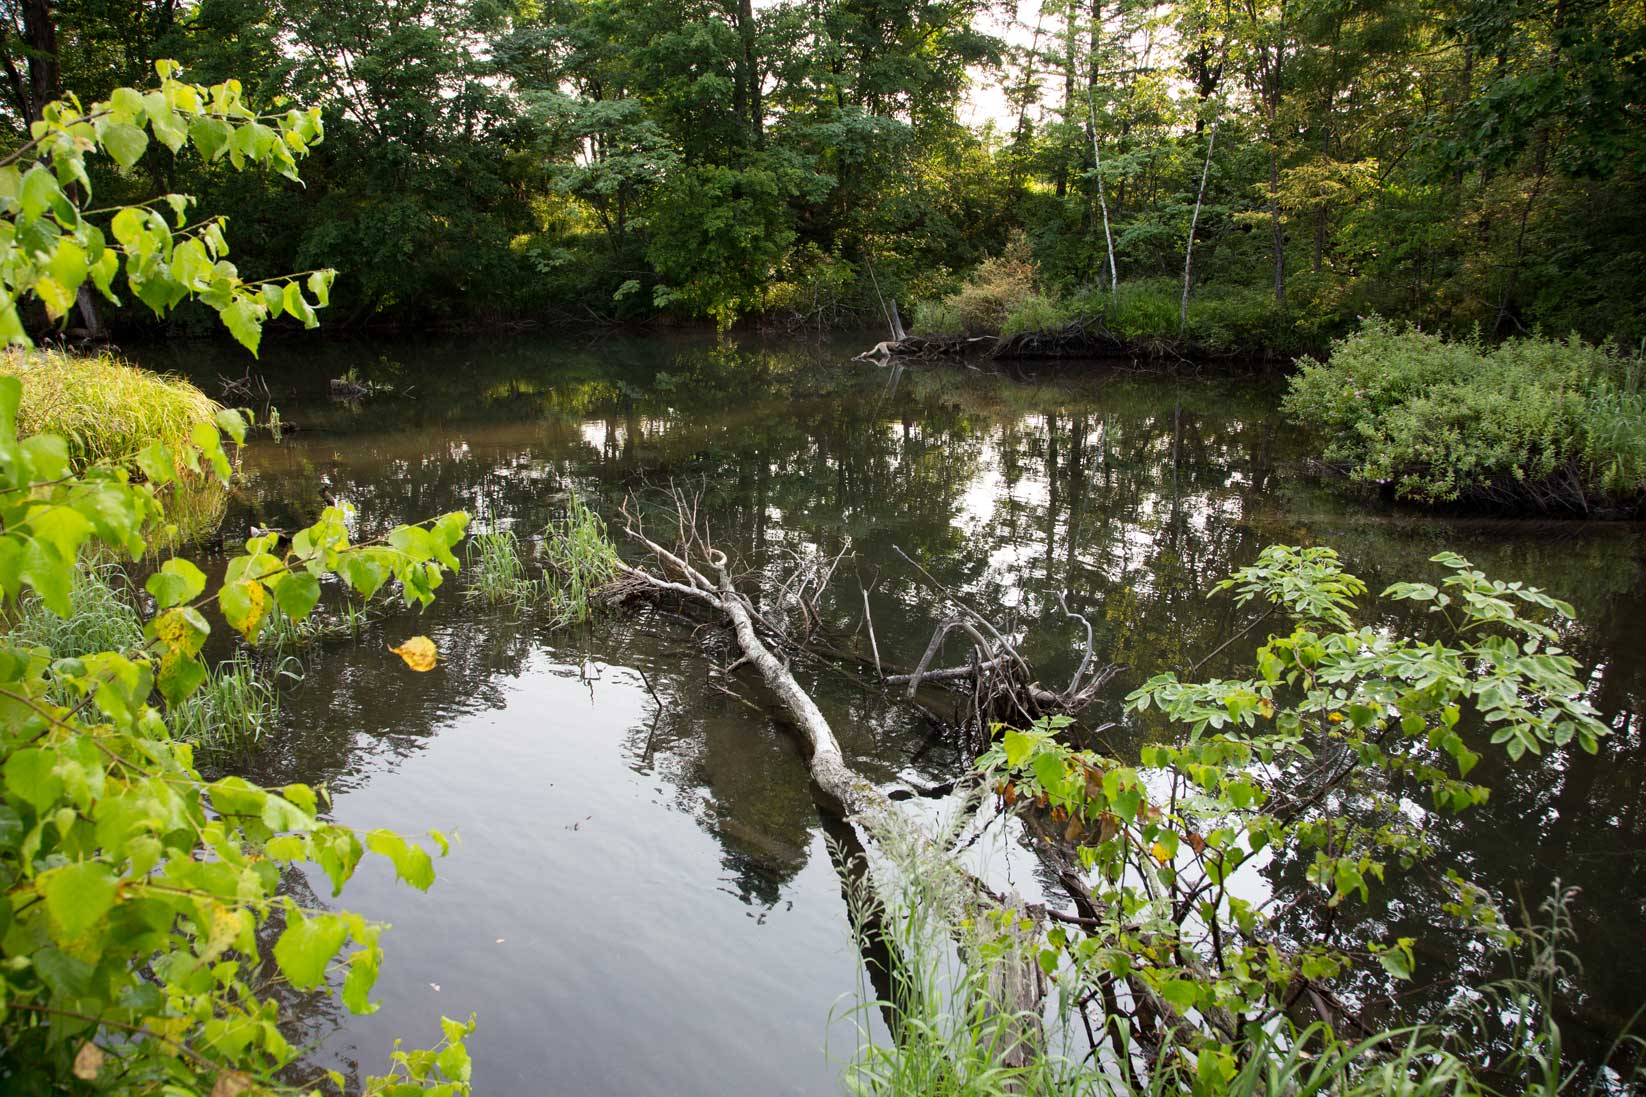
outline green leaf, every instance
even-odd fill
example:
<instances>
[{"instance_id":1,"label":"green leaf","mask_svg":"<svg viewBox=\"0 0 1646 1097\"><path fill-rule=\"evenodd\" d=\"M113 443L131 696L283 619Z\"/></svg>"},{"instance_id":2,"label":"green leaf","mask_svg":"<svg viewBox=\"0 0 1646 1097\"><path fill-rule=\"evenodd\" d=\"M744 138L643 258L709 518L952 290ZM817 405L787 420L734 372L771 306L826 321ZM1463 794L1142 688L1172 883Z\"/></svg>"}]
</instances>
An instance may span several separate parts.
<instances>
[{"instance_id":1,"label":"green leaf","mask_svg":"<svg viewBox=\"0 0 1646 1097\"><path fill-rule=\"evenodd\" d=\"M37 884L52 920L59 932L59 941L66 942L76 940L92 929L112 908L116 895L116 879L109 865L94 860L65 866L42 874Z\"/></svg>"},{"instance_id":2,"label":"green leaf","mask_svg":"<svg viewBox=\"0 0 1646 1097\"><path fill-rule=\"evenodd\" d=\"M1179 1012L1186 1012L1194 1007L1199 995L1199 989L1194 982L1184 979L1169 979L1160 986L1159 994Z\"/></svg>"},{"instance_id":3,"label":"green leaf","mask_svg":"<svg viewBox=\"0 0 1646 1097\"><path fill-rule=\"evenodd\" d=\"M258 353L261 334L261 316L256 305L244 298L237 298L219 312L220 317L235 339L248 349L255 357Z\"/></svg>"},{"instance_id":4,"label":"green leaf","mask_svg":"<svg viewBox=\"0 0 1646 1097\"><path fill-rule=\"evenodd\" d=\"M275 945L274 956L280 970L295 989L306 990L319 986L324 980L329 963L345 942L348 932L347 922L337 915L327 914L306 917L294 908L289 908L288 916L292 920Z\"/></svg>"},{"instance_id":5,"label":"green leaf","mask_svg":"<svg viewBox=\"0 0 1646 1097\"><path fill-rule=\"evenodd\" d=\"M308 617L319 600L321 592L318 579L305 571L282 573L271 581L277 603L284 614L294 620L301 621Z\"/></svg>"},{"instance_id":6,"label":"green leaf","mask_svg":"<svg viewBox=\"0 0 1646 1097\"><path fill-rule=\"evenodd\" d=\"M135 459L138 467L149 481L157 486L169 483L175 478L176 473L175 460L171 450L162 442L155 440L138 453Z\"/></svg>"},{"instance_id":7,"label":"green leaf","mask_svg":"<svg viewBox=\"0 0 1646 1097\"><path fill-rule=\"evenodd\" d=\"M123 122L111 122L104 126L101 136L102 145L122 167L129 169L134 166L146 150L148 143L148 137L144 130L132 124Z\"/></svg>"},{"instance_id":8,"label":"green leaf","mask_svg":"<svg viewBox=\"0 0 1646 1097\"><path fill-rule=\"evenodd\" d=\"M426 891L434 882L434 869L428 853L419 846L407 842L395 832L380 829L370 832L366 839L367 849L389 858L395 866L397 877L420 891Z\"/></svg>"},{"instance_id":9,"label":"green leaf","mask_svg":"<svg viewBox=\"0 0 1646 1097\"><path fill-rule=\"evenodd\" d=\"M67 442L59 436L46 434L35 434L23 440L21 448L32 479L37 482L57 480L67 475L69 471L69 456Z\"/></svg>"},{"instance_id":10,"label":"green leaf","mask_svg":"<svg viewBox=\"0 0 1646 1097\"><path fill-rule=\"evenodd\" d=\"M4 764L4 780L7 791L40 812L58 801L63 791L63 782L55 772L55 754L42 749L30 747L14 751Z\"/></svg>"},{"instance_id":11,"label":"green leaf","mask_svg":"<svg viewBox=\"0 0 1646 1097\"><path fill-rule=\"evenodd\" d=\"M175 650L166 654L161 660L159 671L156 677L156 685L167 702L172 705L179 704L203 685L207 677L206 669L193 655L180 650Z\"/></svg>"},{"instance_id":12,"label":"green leaf","mask_svg":"<svg viewBox=\"0 0 1646 1097\"><path fill-rule=\"evenodd\" d=\"M244 445L248 426L246 418L239 410L223 408L216 412L214 419L220 430L234 440L237 444Z\"/></svg>"},{"instance_id":13,"label":"green leaf","mask_svg":"<svg viewBox=\"0 0 1646 1097\"><path fill-rule=\"evenodd\" d=\"M310 275L307 281L307 288L314 297L319 307L325 307L329 305L329 293L337 272L328 269L316 271Z\"/></svg>"},{"instance_id":14,"label":"green leaf","mask_svg":"<svg viewBox=\"0 0 1646 1097\"><path fill-rule=\"evenodd\" d=\"M32 220L37 218L52 206L53 202L61 195L61 187L54 173L43 166L37 164L24 175L19 198L20 214L23 220Z\"/></svg>"},{"instance_id":15,"label":"green leaf","mask_svg":"<svg viewBox=\"0 0 1646 1097\"><path fill-rule=\"evenodd\" d=\"M184 559L173 558L164 562L159 571L150 576L145 585L145 590L155 597L158 607L165 609L191 601L203 592L206 581L204 573L194 564Z\"/></svg>"},{"instance_id":16,"label":"green leaf","mask_svg":"<svg viewBox=\"0 0 1646 1097\"><path fill-rule=\"evenodd\" d=\"M263 585L256 580L242 580L222 586L217 599L226 621L250 641L254 641L267 609L267 593Z\"/></svg>"}]
</instances>

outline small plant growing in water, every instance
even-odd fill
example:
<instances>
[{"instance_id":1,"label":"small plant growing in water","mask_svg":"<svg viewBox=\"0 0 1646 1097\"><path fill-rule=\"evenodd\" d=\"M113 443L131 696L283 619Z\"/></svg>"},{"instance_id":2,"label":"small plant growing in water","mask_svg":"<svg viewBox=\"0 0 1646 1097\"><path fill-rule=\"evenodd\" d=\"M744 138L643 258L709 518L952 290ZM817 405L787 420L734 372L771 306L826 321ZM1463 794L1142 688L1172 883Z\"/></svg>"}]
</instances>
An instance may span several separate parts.
<instances>
[{"instance_id":1,"label":"small plant growing in water","mask_svg":"<svg viewBox=\"0 0 1646 1097\"><path fill-rule=\"evenodd\" d=\"M526 563L522 556L519 541L512 531L500 529L473 534L468 540L465 552L469 582L465 597L492 606L507 605L521 611L541 594L541 585L528 577Z\"/></svg>"},{"instance_id":2,"label":"small plant growing in water","mask_svg":"<svg viewBox=\"0 0 1646 1097\"><path fill-rule=\"evenodd\" d=\"M573 492L569 497L565 516L558 522L551 522L545 531L537 553L544 565L543 590L544 600L558 624L577 624L587 620L592 614L592 598L619 573L620 559L601 518Z\"/></svg>"},{"instance_id":3,"label":"small plant growing in water","mask_svg":"<svg viewBox=\"0 0 1646 1097\"><path fill-rule=\"evenodd\" d=\"M281 711L277 680L283 678L296 681L302 677L301 665L291 656L283 659L269 672L249 653L242 651L208 671L206 680L197 690L167 711L171 730L176 738L214 749L242 749L255 744L277 721Z\"/></svg>"}]
</instances>

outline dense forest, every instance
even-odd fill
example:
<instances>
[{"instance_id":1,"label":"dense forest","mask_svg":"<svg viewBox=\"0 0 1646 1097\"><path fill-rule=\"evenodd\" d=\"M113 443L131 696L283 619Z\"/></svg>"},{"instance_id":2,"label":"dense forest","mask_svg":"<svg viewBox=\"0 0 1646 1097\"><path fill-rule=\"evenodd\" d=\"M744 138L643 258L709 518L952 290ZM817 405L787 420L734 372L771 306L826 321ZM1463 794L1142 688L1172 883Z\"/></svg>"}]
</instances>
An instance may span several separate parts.
<instances>
[{"instance_id":1,"label":"dense forest","mask_svg":"<svg viewBox=\"0 0 1646 1097\"><path fill-rule=\"evenodd\" d=\"M877 293L909 305L953 293L984 258L1029 250L1037 290L1067 303L1140 282L1215 292L1272 340L1318 346L1373 311L1457 332L1569 334L1633 342L1646 334L1646 224L1636 215L1646 197L1646 4L1621 0L1179 0L1001 5L974 0L208 0L27 0L0 5L0 112L17 143L43 104L69 88L88 101L151 80L156 59L177 58L193 81L241 80L250 99L322 107L327 137L304 168L304 189L189 157L147 156L129 177L97 181L109 198L184 190L231 217L242 269L271 273L335 265L341 272L329 326L714 318L811 327L882 321ZM169 321L174 332L206 321L186 307Z\"/></svg>"}]
</instances>

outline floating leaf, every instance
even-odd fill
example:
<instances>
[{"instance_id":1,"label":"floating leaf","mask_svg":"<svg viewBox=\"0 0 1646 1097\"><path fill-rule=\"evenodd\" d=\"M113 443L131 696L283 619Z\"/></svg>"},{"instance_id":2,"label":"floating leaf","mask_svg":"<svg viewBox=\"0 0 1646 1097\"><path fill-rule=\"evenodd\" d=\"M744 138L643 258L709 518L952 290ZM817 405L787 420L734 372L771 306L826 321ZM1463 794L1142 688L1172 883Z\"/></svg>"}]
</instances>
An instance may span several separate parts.
<instances>
[{"instance_id":1,"label":"floating leaf","mask_svg":"<svg viewBox=\"0 0 1646 1097\"><path fill-rule=\"evenodd\" d=\"M433 669L437 660L437 650L432 640L425 636L414 636L399 646L390 648L391 652L400 656L411 669L418 672L426 672Z\"/></svg>"},{"instance_id":2,"label":"floating leaf","mask_svg":"<svg viewBox=\"0 0 1646 1097\"><path fill-rule=\"evenodd\" d=\"M95 1081L106 1058L105 1053L93 1043L88 1041L81 1048L74 1059L73 1073L76 1078L87 1081Z\"/></svg>"}]
</instances>

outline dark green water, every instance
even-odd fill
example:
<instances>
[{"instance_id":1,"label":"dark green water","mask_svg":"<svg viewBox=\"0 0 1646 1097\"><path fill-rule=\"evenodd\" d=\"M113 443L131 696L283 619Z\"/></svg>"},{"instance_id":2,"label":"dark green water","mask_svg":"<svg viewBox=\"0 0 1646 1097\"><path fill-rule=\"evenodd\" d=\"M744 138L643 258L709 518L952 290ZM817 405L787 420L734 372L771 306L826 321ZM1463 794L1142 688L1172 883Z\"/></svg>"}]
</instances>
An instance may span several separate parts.
<instances>
[{"instance_id":1,"label":"dark green water","mask_svg":"<svg viewBox=\"0 0 1646 1097\"><path fill-rule=\"evenodd\" d=\"M574 489L610 514L625 495L676 482L702 492L715 537L753 578L784 573L791 558L852 547L824 614L841 634L857 628L864 583L886 659L912 664L941 612L894 545L982 604L1004 608L1049 681L1073 670L1077 638L1055 608L1059 591L1096 623L1100 653L1128 665L1095 718L1119 719L1118 699L1151 673L1190 666L1248 619L1210 586L1273 541L1333 544L1371 587L1434 574L1428 556L1455 548L1492 574L1543 586L1577 605L1583 625L1570 639L1614 734L1595 757L1564 751L1511 767L1493 752L1475 773L1494 788L1487 808L1436 825L1439 859L1516 904L1541 902L1557 881L1582 889L1574 907L1583 972L1569 985L1568 1040L1591 1057L1646 999L1646 966L1630 942L1646 903L1642 802L1646 528L1622 525L1436 519L1337 494L1301 474L1299 438L1275 413L1277 387L1256 381L1165 378L1096 365L1020 377L943 366L899 373L848 362L851 345L607 341L585 345L525 339L476 343L294 344L269 348L260 366L294 432L250 447L227 529L306 524L330 498L352 502L364 532L465 507L479 525L538 531ZM343 1019L311 1007L306 1026L318 1062L380 1067L393 1035L432 1040L438 1016L478 1013L476 1092L491 1095L834 1093L855 1034L845 1010L860 976L840 889L796 749L753 680L717 671L732 656L665 612L631 614L563 633L465 604L455 588L421 619L404 613L310 659L306 679L288 692L283 730L233 766L260 780L329 783L339 820L360 825L457 830L461 838L428 896L406 891L370 864L346 894L351 907L392 922L378 1015ZM858 766L876 778L934 784L955 776L960 755L911 711L842 676L801 670ZM1398 1006L1408 1016L1431 1011L1484 962L1472 943L1445 932L1430 882L1412 875L1354 916L1375 937L1414 932L1423 943L1418 986ZM246 367L237 351L190 347L144 355L145 364L190 373L212 392ZM443 664L427 676L407 673L385 647L419 631L437 640ZM325 381L351 368L402 393L350 404L327 399ZM1298 867L1274 864L1260 887L1296 887ZM1235 673L1240 644L1201 673ZM1149 729L1121 728L1108 737L1122 751ZM1379 621L1408 626L1398 607L1376 607Z\"/></svg>"}]
</instances>

